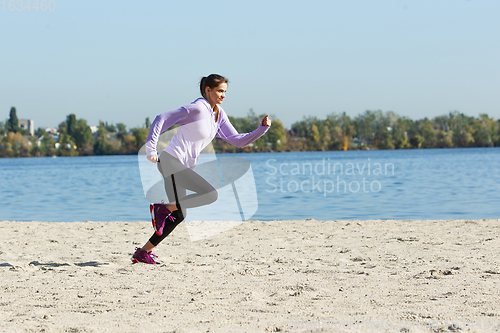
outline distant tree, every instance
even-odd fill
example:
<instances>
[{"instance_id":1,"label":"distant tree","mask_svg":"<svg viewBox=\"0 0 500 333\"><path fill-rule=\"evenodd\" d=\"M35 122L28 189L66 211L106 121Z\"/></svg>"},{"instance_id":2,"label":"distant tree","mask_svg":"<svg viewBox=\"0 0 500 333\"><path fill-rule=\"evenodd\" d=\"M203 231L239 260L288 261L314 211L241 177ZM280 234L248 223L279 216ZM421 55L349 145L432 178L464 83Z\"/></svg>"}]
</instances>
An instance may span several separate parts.
<instances>
[{"instance_id":1,"label":"distant tree","mask_svg":"<svg viewBox=\"0 0 500 333\"><path fill-rule=\"evenodd\" d=\"M274 151L282 151L286 145L286 133L284 127L282 123L279 119L274 119L275 117L273 116L272 124L267 133L266 132L266 137L267 141L271 143L271 146Z\"/></svg>"},{"instance_id":2,"label":"distant tree","mask_svg":"<svg viewBox=\"0 0 500 333\"><path fill-rule=\"evenodd\" d=\"M31 156L37 157L46 156L46 149L44 145L40 143L39 145L38 141L37 136L30 136L29 141L31 144Z\"/></svg>"},{"instance_id":3,"label":"distant tree","mask_svg":"<svg viewBox=\"0 0 500 333\"><path fill-rule=\"evenodd\" d=\"M330 147L328 147L332 150L339 150L343 149L343 145L342 130L340 126L336 125L331 128L330 132L331 140Z\"/></svg>"},{"instance_id":4,"label":"distant tree","mask_svg":"<svg viewBox=\"0 0 500 333\"><path fill-rule=\"evenodd\" d=\"M116 126L117 132L116 130L117 134L116 135L118 139L123 140L124 136L128 135L127 134L126 125L125 125L122 123L118 123Z\"/></svg>"},{"instance_id":5,"label":"distant tree","mask_svg":"<svg viewBox=\"0 0 500 333\"><path fill-rule=\"evenodd\" d=\"M474 142L473 134L474 130L472 126L473 117L468 117L457 111L453 111L455 112L450 113L450 126L453 132L453 142L454 146L459 147L466 147L473 146Z\"/></svg>"},{"instance_id":6,"label":"distant tree","mask_svg":"<svg viewBox=\"0 0 500 333\"><path fill-rule=\"evenodd\" d=\"M39 128L35 130L34 134L36 135L34 136L43 136L48 134L43 128L39 127Z\"/></svg>"},{"instance_id":7,"label":"distant tree","mask_svg":"<svg viewBox=\"0 0 500 333\"><path fill-rule=\"evenodd\" d=\"M108 124L108 122L105 122L105 127L107 132L110 133L114 133L116 132L116 128L115 125L111 124Z\"/></svg>"},{"instance_id":8,"label":"distant tree","mask_svg":"<svg viewBox=\"0 0 500 333\"><path fill-rule=\"evenodd\" d=\"M76 146L74 142L72 137L67 133L67 129L66 122L62 122L59 127L59 137L57 140L58 145L59 143L59 147L57 150L57 155L64 156L76 156L79 154L78 153L75 149Z\"/></svg>"},{"instance_id":9,"label":"distant tree","mask_svg":"<svg viewBox=\"0 0 500 333\"><path fill-rule=\"evenodd\" d=\"M0 151L0 156L3 157L12 157L16 156L17 152L18 151L14 152L13 142L15 134L14 132L9 132L1 139L0 144L3 148Z\"/></svg>"},{"instance_id":10,"label":"distant tree","mask_svg":"<svg viewBox=\"0 0 500 333\"><path fill-rule=\"evenodd\" d=\"M55 142L54 138L47 133L44 129L40 128L38 128L35 132L35 138L37 138L41 136L43 137L41 140L41 144L39 148L40 154L40 156L51 156L56 154L55 146Z\"/></svg>"},{"instance_id":11,"label":"distant tree","mask_svg":"<svg viewBox=\"0 0 500 333\"><path fill-rule=\"evenodd\" d=\"M339 119L340 120L340 124L342 131L343 136L349 138L349 140L353 138L356 134L356 130L352 121L348 115L344 112L343 112Z\"/></svg>"},{"instance_id":12,"label":"distant tree","mask_svg":"<svg viewBox=\"0 0 500 333\"><path fill-rule=\"evenodd\" d=\"M485 114L480 114L478 119L473 119L472 122L474 146L479 147L490 147L494 146L494 142L496 131L497 133L496 122L492 119L491 119Z\"/></svg>"},{"instance_id":13,"label":"distant tree","mask_svg":"<svg viewBox=\"0 0 500 333\"><path fill-rule=\"evenodd\" d=\"M318 149L322 151L330 150L329 149L329 147L331 143L330 128L325 124L320 128L319 133L320 131L320 136L318 144Z\"/></svg>"},{"instance_id":14,"label":"distant tree","mask_svg":"<svg viewBox=\"0 0 500 333\"><path fill-rule=\"evenodd\" d=\"M364 143L370 145L374 139L377 128L377 116L375 112L370 110L366 110L362 115L358 115L354 120L355 128L359 139Z\"/></svg>"},{"instance_id":15,"label":"distant tree","mask_svg":"<svg viewBox=\"0 0 500 333\"><path fill-rule=\"evenodd\" d=\"M136 146L136 139L133 135L127 134L123 136L122 141L121 152L119 153L126 154L134 154L138 152L138 148Z\"/></svg>"},{"instance_id":16,"label":"distant tree","mask_svg":"<svg viewBox=\"0 0 500 333\"><path fill-rule=\"evenodd\" d=\"M373 143L377 148L382 149L394 149L395 147L393 141L391 132L394 124L397 118L393 113L389 112L385 114L380 110L378 110L373 112L374 120L371 125L371 127L373 130Z\"/></svg>"},{"instance_id":17,"label":"distant tree","mask_svg":"<svg viewBox=\"0 0 500 333\"><path fill-rule=\"evenodd\" d=\"M395 148L399 149L403 149L408 148L409 144L408 135L409 124L411 120L403 118L398 118L395 122L392 127L392 136Z\"/></svg>"},{"instance_id":18,"label":"distant tree","mask_svg":"<svg viewBox=\"0 0 500 333\"><path fill-rule=\"evenodd\" d=\"M451 131L451 130L447 132L443 130L438 130L437 133L437 137L436 148L452 148L453 146L453 131Z\"/></svg>"},{"instance_id":19,"label":"distant tree","mask_svg":"<svg viewBox=\"0 0 500 333\"><path fill-rule=\"evenodd\" d=\"M46 156L52 156L56 155L56 150L55 145L56 141L52 136L48 135L46 136L44 136L42 143L45 147L45 152Z\"/></svg>"},{"instance_id":20,"label":"distant tree","mask_svg":"<svg viewBox=\"0 0 500 333\"><path fill-rule=\"evenodd\" d=\"M5 133L5 126L3 122L0 122L0 135L4 135Z\"/></svg>"},{"instance_id":21,"label":"distant tree","mask_svg":"<svg viewBox=\"0 0 500 333\"><path fill-rule=\"evenodd\" d=\"M410 138L409 143L410 143L412 148L421 148L423 140L422 136L420 134L416 134Z\"/></svg>"},{"instance_id":22,"label":"distant tree","mask_svg":"<svg viewBox=\"0 0 500 333\"><path fill-rule=\"evenodd\" d=\"M68 124L65 120L59 124L58 128L59 136L57 140L58 147L57 151L57 155L62 156L73 156L78 154L75 150L75 144L72 137L68 134Z\"/></svg>"},{"instance_id":23,"label":"distant tree","mask_svg":"<svg viewBox=\"0 0 500 333\"><path fill-rule=\"evenodd\" d=\"M10 132L0 140L0 146L3 146L3 149L0 150L0 156L5 157L28 157L32 155L30 155L31 147L28 139L25 138L21 133Z\"/></svg>"},{"instance_id":24,"label":"distant tree","mask_svg":"<svg viewBox=\"0 0 500 333\"><path fill-rule=\"evenodd\" d=\"M135 140L135 146L139 149L146 143L147 135L148 137L149 129L147 128L134 128L132 131L132 135L134 136Z\"/></svg>"},{"instance_id":25,"label":"distant tree","mask_svg":"<svg viewBox=\"0 0 500 333\"><path fill-rule=\"evenodd\" d=\"M94 153L97 155L107 155L111 153L111 146L108 137L108 133L104 122L100 121L99 126L97 132L97 137L94 144Z\"/></svg>"},{"instance_id":26,"label":"distant tree","mask_svg":"<svg viewBox=\"0 0 500 333\"><path fill-rule=\"evenodd\" d=\"M149 118L148 116L145 120L145 128L148 129L151 127L151 123Z\"/></svg>"},{"instance_id":27,"label":"distant tree","mask_svg":"<svg viewBox=\"0 0 500 333\"><path fill-rule=\"evenodd\" d=\"M312 150L318 150L319 144L320 134L317 126L315 125L317 124L312 124L310 131L310 142L309 149Z\"/></svg>"},{"instance_id":28,"label":"distant tree","mask_svg":"<svg viewBox=\"0 0 500 333\"><path fill-rule=\"evenodd\" d=\"M87 124L86 120L82 119L77 119L74 114L70 114L66 117L66 121L59 124L59 139L58 141L62 147L60 147L61 154L65 155L69 154L67 146L71 146L71 155L93 155L93 145L94 137L90 128Z\"/></svg>"},{"instance_id":29,"label":"distant tree","mask_svg":"<svg viewBox=\"0 0 500 333\"><path fill-rule=\"evenodd\" d=\"M437 143L437 135L433 122L427 118L423 118L425 119L420 123L420 127L419 129L422 137L422 141L421 146L424 148L435 148Z\"/></svg>"},{"instance_id":30,"label":"distant tree","mask_svg":"<svg viewBox=\"0 0 500 333\"><path fill-rule=\"evenodd\" d=\"M10 111L10 114L9 119L6 125L6 128L7 132L18 132L19 130L19 123L18 118L16 112L16 108L14 107L12 107Z\"/></svg>"},{"instance_id":31,"label":"distant tree","mask_svg":"<svg viewBox=\"0 0 500 333\"><path fill-rule=\"evenodd\" d=\"M66 126L67 134L72 137L73 137L76 131L77 125L77 120L75 115L73 114L69 114L66 119Z\"/></svg>"},{"instance_id":32,"label":"distant tree","mask_svg":"<svg viewBox=\"0 0 500 333\"><path fill-rule=\"evenodd\" d=\"M79 155L93 155L93 145L94 137L90 128L87 124L86 120L80 119L76 121L76 125L72 132L72 137L75 144L77 148Z\"/></svg>"},{"instance_id":33,"label":"distant tree","mask_svg":"<svg viewBox=\"0 0 500 333\"><path fill-rule=\"evenodd\" d=\"M303 120L292 124L291 129L295 134L296 136L300 138L301 137L305 138L309 136L309 134L310 128L307 120L305 119Z\"/></svg>"}]
</instances>

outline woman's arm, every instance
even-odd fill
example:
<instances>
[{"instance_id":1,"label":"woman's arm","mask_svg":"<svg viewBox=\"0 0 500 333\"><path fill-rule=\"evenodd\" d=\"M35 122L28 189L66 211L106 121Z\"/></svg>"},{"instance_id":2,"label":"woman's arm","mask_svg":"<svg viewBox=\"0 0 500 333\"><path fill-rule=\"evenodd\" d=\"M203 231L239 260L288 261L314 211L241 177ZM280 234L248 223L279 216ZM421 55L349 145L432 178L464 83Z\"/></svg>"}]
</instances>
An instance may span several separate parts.
<instances>
[{"instance_id":1,"label":"woman's arm","mask_svg":"<svg viewBox=\"0 0 500 333\"><path fill-rule=\"evenodd\" d=\"M271 124L271 122L267 115L259 125L257 129L249 133L245 133L241 134L237 132L233 125L230 122L225 112L221 112L222 117L221 121L221 125L217 133L216 137L221 138L231 144L239 148L241 148L255 141L267 132Z\"/></svg>"},{"instance_id":2,"label":"woman's arm","mask_svg":"<svg viewBox=\"0 0 500 333\"><path fill-rule=\"evenodd\" d=\"M156 162L153 156L157 156L156 146L160 135L162 133L169 128L174 125L183 125L191 122L196 121L196 110L192 110L186 107L181 107L181 108L162 113L155 118L151 126L147 137L146 144L146 151L149 161Z\"/></svg>"}]
</instances>

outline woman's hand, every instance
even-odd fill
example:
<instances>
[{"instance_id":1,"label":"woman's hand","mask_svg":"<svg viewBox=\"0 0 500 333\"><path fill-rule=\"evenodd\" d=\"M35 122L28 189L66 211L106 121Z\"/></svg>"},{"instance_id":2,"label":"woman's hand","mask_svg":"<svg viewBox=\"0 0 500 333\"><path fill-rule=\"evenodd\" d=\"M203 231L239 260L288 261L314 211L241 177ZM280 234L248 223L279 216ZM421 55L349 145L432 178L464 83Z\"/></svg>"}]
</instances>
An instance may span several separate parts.
<instances>
[{"instance_id":1,"label":"woman's hand","mask_svg":"<svg viewBox=\"0 0 500 333\"><path fill-rule=\"evenodd\" d=\"M267 115L263 118L262 123L262 125L265 126L270 127L271 125L271 120L270 120L268 115Z\"/></svg>"},{"instance_id":2,"label":"woman's hand","mask_svg":"<svg viewBox=\"0 0 500 333\"><path fill-rule=\"evenodd\" d=\"M155 153L155 155L151 155L147 156L147 159L153 163L156 163L158 161L158 157Z\"/></svg>"}]
</instances>

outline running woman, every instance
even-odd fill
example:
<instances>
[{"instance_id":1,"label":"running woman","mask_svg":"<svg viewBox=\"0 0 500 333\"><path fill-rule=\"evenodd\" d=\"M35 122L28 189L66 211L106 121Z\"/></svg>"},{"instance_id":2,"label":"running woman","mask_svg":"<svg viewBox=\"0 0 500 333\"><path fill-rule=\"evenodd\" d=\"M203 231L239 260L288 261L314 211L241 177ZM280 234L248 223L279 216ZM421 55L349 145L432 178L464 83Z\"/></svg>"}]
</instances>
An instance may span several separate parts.
<instances>
[{"instance_id":1,"label":"running woman","mask_svg":"<svg viewBox=\"0 0 500 333\"><path fill-rule=\"evenodd\" d=\"M192 169L196 166L200 152L216 137L220 138L239 148L250 144L265 134L271 125L271 121L267 114L263 119L256 130L250 133L239 134L230 122L227 115L219 105L223 102L229 81L224 77L216 74L212 74L207 77L203 77L200 82L200 90L202 97L187 105L158 115L152 123L146 142L147 160L157 164L158 169L163 176L168 203L157 203L150 205L153 226L156 231L142 248L137 248L132 258L133 263L141 262L149 264L156 264L152 251L186 216L186 209L210 204L216 201L218 197L216 189ZM178 131L158 158L156 147L160 134L174 125L179 125ZM187 196L187 190L195 192Z\"/></svg>"}]
</instances>

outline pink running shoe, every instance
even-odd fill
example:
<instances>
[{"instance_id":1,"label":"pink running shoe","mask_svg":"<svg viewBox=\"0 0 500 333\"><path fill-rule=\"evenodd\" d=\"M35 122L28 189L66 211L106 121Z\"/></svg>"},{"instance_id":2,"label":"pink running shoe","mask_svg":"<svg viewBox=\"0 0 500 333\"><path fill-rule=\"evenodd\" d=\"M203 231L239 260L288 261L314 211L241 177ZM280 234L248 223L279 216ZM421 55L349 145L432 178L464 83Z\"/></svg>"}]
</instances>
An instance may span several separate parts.
<instances>
[{"instance_id":1,"label":"pink running shoe","mask_svg":"<svg viewBox=\"0 0 500 333\"><path fill-rule=\"evenodd\" d=\"M136 248L136 250L134 254L131 259L132 263L136 263L141 262L143 263L156 265L157 264L153 258L151 257L157 257L156 255L152 254L152 251L147 251L143 250L140 248Z\"/></svg>"},{"instance_id":2,"label":"pink running shoe","mask_svg":"<svg viewBox=\"0 0 500 333\"><path fill-rule=\"evenodd\" d=\"M174 222L175 218L171 214L172 212L166 208L165 203L156 203L154 204L150 204L150 211L152 219L152 224L155 231L158 236L161 236L167 219Z\"/></svg>"}]
</instances>

